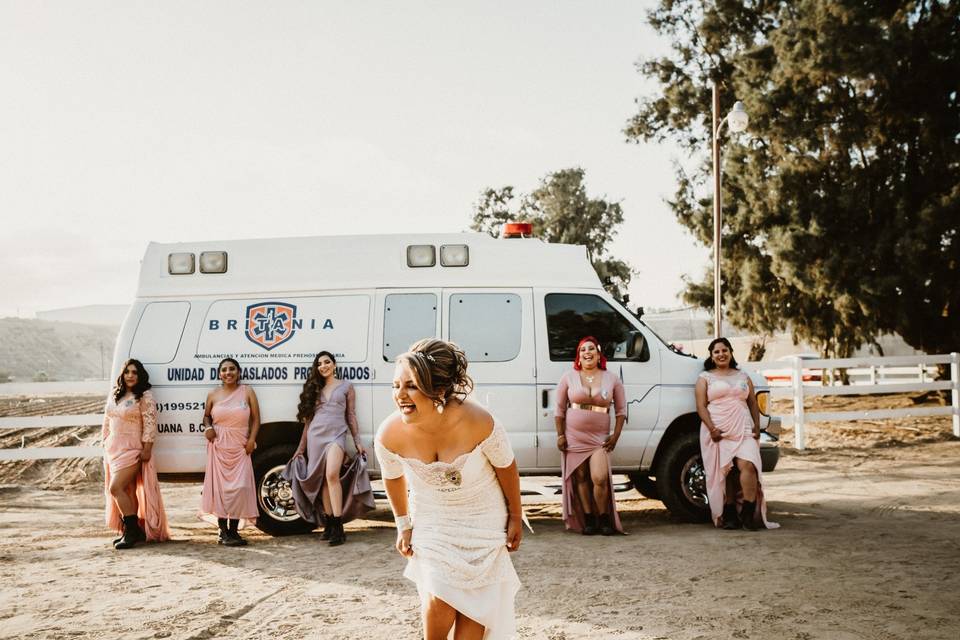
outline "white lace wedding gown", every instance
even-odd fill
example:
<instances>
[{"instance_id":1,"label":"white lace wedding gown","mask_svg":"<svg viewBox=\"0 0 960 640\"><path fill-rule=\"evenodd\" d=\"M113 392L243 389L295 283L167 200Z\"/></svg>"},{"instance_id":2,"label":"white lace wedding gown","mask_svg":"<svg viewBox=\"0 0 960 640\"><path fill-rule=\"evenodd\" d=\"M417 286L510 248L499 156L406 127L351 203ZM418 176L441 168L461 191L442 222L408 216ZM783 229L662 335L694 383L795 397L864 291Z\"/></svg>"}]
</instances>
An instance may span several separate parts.
<instances>
[{"instance_id":1,"label":"white lace wedding gown","mask_svg":"<svg viewBox=\"0 0 960 640\"><path fill-rule=\"evenodd\" d=\"M440 462L425 463L419 460L401 457L383 446L379 436L375 440L375 449L383 478L392 479L405 475L408 484L410 512L413 522L412 540L413 556L409 559L404 575L416 584L423 605L432 594L485 627L484 640L510 639L515 633L514 600L520 584L506 548L507 507L493 467L509 466L515 458L506 433L498 423L492 433L473 450L450 463Z\"/></svg>"}]
</instances>

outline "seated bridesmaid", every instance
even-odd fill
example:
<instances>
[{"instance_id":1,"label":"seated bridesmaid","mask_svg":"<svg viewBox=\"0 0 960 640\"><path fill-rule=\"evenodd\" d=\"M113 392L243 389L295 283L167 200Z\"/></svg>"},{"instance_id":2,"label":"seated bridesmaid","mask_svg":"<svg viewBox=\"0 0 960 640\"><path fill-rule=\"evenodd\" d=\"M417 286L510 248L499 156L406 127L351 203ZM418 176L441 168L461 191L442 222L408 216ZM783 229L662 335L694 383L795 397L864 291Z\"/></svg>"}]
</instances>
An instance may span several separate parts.
<instances>
[{"instance_id":1,"label":"seated bridesmaid","mask_svg":"<svg viewBox=\"0 0 960 640\"><path fill-rule=\"evenodd\" d=\"M707 487L707 495L714 525L726 529L746 529L775 528L780 526L766 520L766 507L762 486L762 464L758 442L760 435L760 416L752 382L747 374L739 370L730 342L726 338L720 337L712 341L708 348L710 354L704 364L705 371L700 373L695 389L698 414L702 420L700 440ZM738 473L730 473L736 467Z\"/></svg>"},{"instance_id":2,"label":"seated bridesmaid","mask_svg":"<svg viewBox=\"0 0 960 640\"><path fill-rule=\"evenodd\" d=\"M614 449L621 433L626 416L625 392L621 380L615 375L606 371L606 362L596 338L589 336L582 339L578 346L573 369L564 374L558 386L555 416L558 446L562 454L563 500L563 516L567 530L579 531L585 535L623 533L613 493L610 454ZM613 434L610 433L610 410L612 404L616 412Z\"/></svg>"},{"instance_id":3,"label":"seated bridesmaid","mask_svg":"<svg viewBox=\"0 0 960 640\"><path fill-rule=\"evenodd\" d=\"M203 421L207 440L207 460L201 504L201 514L211 514L217 517L219 529L218 543L227 546L242 546L248 543L238 534L239 520L254 521L258 515L254 475L251 458L260 424L259 409L255 392L247 386L239 384L241 369L234 358L225 358L217 368L223 386L210 392L207 396Z\"/></svg>"},{"instance_id":4,"label":"seated bridesmaid","mask_svg":"<svg viewBox=\"0 0 960 640\"><path fill-rule=\"evenodd\" d=\"M164 541L171 538L152 456L152 450L157 431L157 407L151 392L148 374L139 360L130 359L125 362L107 403L102 431L102 440L104 449L105 515L107 526L123 534L113 541L115 549L128 549L143 541Z\"/></svg>"}]
</instances>

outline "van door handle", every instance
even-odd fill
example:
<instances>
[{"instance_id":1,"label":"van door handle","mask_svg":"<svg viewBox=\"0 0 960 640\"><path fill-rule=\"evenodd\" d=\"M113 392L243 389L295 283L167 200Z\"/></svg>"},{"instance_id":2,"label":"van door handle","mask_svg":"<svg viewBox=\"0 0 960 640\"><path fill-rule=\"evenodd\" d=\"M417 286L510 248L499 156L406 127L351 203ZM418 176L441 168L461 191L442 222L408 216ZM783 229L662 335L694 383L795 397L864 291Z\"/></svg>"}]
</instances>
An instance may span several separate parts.
<instances>
[{"instance_id":1,"label":"van door handle","mask_svg":"<svg viewBox=\"0 0 960 640\"><path fill-rule=\"evenodd\" d=\"M550 390L545 388L542 392L542 408L547 409L549 406L549 394Z\"/></svg>"}]
</instances>

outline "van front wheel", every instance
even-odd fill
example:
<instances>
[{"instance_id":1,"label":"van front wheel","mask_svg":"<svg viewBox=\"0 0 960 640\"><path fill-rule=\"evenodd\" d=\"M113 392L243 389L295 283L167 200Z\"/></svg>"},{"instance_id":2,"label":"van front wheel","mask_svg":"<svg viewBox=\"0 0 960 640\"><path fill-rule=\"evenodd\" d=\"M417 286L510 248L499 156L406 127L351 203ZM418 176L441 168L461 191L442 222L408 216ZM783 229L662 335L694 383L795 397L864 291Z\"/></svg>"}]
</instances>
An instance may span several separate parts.
<instances>
[{"instance_id":1,"label":"van front wheel","mask_svg":"<svg viewBox=\"0 0 960 640\"><path fill-rule=\"evenodd\" d=\"M658 461L656 472L656 485L659 496L671 513L682 520L693 522L705 522L710 520L710 511L707 500L705 472L700 452L699 433L689 432L681 435L668 445Z\"/></svg>"},{"instance_id":2,"label":"van front wheel","mask_svg":"<svg viewBox=\"0 0 960 640\"><path fill-rule=\"evenodd\" d=\"M256 457L253 461L256 491L259 513L257 527L266 533L277 536L307 533L313 530L315 526L301 518L296 512L290 483L282 477L281 473L295 451L295 445L275 445Z\"/></svg>"}]
</instances>

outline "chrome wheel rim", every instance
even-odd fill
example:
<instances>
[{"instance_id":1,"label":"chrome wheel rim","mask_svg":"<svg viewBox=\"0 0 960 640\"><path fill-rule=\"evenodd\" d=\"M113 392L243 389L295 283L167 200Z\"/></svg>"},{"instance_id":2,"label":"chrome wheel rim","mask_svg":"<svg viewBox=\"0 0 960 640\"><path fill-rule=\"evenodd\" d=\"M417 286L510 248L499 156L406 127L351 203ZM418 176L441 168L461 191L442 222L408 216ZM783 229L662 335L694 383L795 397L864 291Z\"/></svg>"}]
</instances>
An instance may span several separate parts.
<instances>
[{"instance_id":1,"label":"chrome wheel rim","mask_svg":"<svg viewBox=\"0 0 960 640\"><path fill-rule=\"evenodd\" d=\"M706 475L700 454L691 457L684 465L681 472L681 488L686 499L698 507L705 508L709 505L706 490Z\"/></svg>"},{"instance_id":2,"label":"chrome wheel rim","mask_svg":"<svg viewBox=\"0 0 960 640\"><path fill-rule=\"evenodd\" d=\"M281 475L285 465L278 465L268 470L262 479L258 493L258 501L263 512L272 519L284 522L290 522L298 519L299 515L296 511L291 484Z\"/></svg>"}]
</instances>

